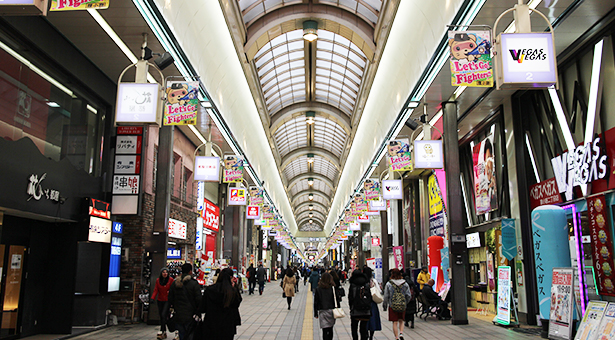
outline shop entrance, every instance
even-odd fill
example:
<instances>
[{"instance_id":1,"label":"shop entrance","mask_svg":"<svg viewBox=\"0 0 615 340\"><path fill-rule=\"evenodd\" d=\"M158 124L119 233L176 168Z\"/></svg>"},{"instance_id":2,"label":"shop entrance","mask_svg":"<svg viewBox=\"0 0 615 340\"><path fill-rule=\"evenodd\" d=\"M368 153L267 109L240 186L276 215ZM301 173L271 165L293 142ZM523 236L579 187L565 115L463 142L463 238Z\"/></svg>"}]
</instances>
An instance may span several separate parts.
<instances>
[{"instance_id":1,"label":"shop entrance","mask_svg":"<svg viewBox=\"0 0 615 340\"><path fill-rule=\"evenodd\" d=\"M0 270L1 274L0 297L0 302L2 305L2 312L0 315L0 339L13 339L18 337L21 322L20 318L21 312L21 295L24 272L24 267L26 252L26 247L13 245L0 245Z\"/></svg>"}]
</instances>

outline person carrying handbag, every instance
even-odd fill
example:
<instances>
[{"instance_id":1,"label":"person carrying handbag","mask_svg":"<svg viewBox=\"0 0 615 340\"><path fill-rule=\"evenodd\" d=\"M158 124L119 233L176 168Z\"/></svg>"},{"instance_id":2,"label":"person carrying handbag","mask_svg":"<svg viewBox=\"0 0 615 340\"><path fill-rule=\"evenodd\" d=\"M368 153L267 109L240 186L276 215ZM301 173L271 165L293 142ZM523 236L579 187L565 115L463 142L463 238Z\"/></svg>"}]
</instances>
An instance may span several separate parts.
<instances>
[{"instance_id":1,"label":"person carrying handbag","mask_svg":"<svg viewBox=\"0 0 615 340\"><path fill-rule=\"evenodd\" d=\"M324 272L318 283L318 287L314 291L314 304L313 308L314 312L314 317L318 319L320 327L323 333L322 340L333 340L333 328L335 324L335 319L333 313L333 309L340 308L340 301L334 292L334 283L331 274Z\"/></svg>"},{"instance_id":2,"label":"person carrying handbag","mask_svg":"<svg viewBox=\"0 0 615 340\"><path fill-rule=\"evenodd\" d=\"M363 270L364 275L369 279L370 290L372 294L371 312L371 316L367 324L367 328L369 335L369 339L373 340L374 335L375 331L381 331L382 329L380 314L378 307L378 303L382 303L382 293L379 284L373 277L373 270L369 267L365 266Z\"/></svg>"}]
</instances>

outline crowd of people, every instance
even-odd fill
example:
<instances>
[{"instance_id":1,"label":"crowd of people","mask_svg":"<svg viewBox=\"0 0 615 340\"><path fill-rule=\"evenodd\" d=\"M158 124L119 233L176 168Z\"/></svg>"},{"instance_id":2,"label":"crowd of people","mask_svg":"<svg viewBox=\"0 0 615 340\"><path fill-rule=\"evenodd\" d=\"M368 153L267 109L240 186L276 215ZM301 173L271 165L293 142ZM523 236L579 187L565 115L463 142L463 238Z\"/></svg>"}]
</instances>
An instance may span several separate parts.
<instances>
[{"instance_id":1,"label":"crowd of people","mask_svg":"<svg viewBox=\"0 0 615 340\"><path fill-rule=\"evenodd\" d=\"M422 268L415 282L410 268L403 271L396 269L390 270L384 287L375 279L373 270L367 266L353 271L349 274L337 266L325 269L319 266L299 268L295 267L277 268L283 297L287 302L288 309L291 309L293 298L299 290L301 278L305 287L308 283L313 296L313 307L314 317L318 319L324 340L333 339L333 328L338 317L345 317L342 306L343 297L347 298L353 340L372 340L376 331L382 331L379 303L387 314L396 340L403 340L404 327L414 328L414 318L417 311L417 299L420 294L424 297L422 302L435 309L438 319L450 319L447 301L442 300L433 288L434 284L426 267ZM233 339L241 322L239 309L242 299L239 287L241 283L234 275L233 270L228 268L216 271L213 280L214 284L201 291L201 287L193 277L191 264L186 263L181 266L181 274L173 280L167 268L161 269L152 297L157 303L161 324L157 339L167 339L167 322L172 323L172 330L177 330L177 338L181 340L220 339ZM256 268L252 265L245 271L249 286L248 295L254 295L257 283L260 296L264 292L265 282L269 282L268 272L260 262ZM347 279L349 284L347 295L344 286ZM173 313L169 322L170 309Z\"/></svg>"}]
</instances>

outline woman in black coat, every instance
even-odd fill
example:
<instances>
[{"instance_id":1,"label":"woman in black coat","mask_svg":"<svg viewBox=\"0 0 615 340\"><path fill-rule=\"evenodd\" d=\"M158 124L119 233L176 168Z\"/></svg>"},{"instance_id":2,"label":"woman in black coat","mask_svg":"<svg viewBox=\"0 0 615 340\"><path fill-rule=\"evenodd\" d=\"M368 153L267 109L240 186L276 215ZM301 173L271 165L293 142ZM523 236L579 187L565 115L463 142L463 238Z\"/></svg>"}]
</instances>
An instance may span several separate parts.
<instances>
[{"instance_id":1,"label":"woman in black coat","mask_svg":"<svg viewBox=\"0 0 615 340\"><path fill-rule=\"evenodd\" d=\"M352 274L349 280L350 284L348 298L350 310L351 324L351 332L353 340L358 340L359 336L356 330L359 330L361 340L368 340L368 333L367 324L371 317L371 303L372 303L370 287L370 282L364 274L357 268Z\"/></svg>"},{"instance_id":2,"label":"woman in black coat","mask_svg":"<svg viewBox=\"0 0 615 340\"><path fill-rule=\"evenodd\" d=\"M233 271L229 268L224 268L219 275L216 284L207 288L203 296L200 311L205 314L201 335L196 339L209 339L232 340L236 333L237 326L241 324L241 318L239 312L239 308L242 298L236 285L232 283Z\"/></svg>"},{"instance_id":3,"label":"woman in black coat","mask_svg":"<svg viewBox=\"0 0 615 340\"><path fill-rule=\"evenodd\" d=\"M332 310L340 307L340 299L335 292L335 285L332 277L330 273L323 273L314 294L314 304L313 309L315 318L319 319L319 325L322 330L323 334L322 336L323 340L333 340L333 328L335 321Z\"/></svg>"},{"instance_id":4,"label":"woman in black coat","mask_svg":"<svg viewBox=\"0 0 615 340\"><path fill-rule=\"evenodd\" d=\"M414 317L417 311L417 306L416 297L418 296L419 292L418 288L414 282L412 276L411 269L407 268L405 272L404 278L406 282L410 288L412 296L410 302L406 305L405 322L406 327L414 328ZM408 325L410 321L410 326Z\"/></svg>"}]
</instances>

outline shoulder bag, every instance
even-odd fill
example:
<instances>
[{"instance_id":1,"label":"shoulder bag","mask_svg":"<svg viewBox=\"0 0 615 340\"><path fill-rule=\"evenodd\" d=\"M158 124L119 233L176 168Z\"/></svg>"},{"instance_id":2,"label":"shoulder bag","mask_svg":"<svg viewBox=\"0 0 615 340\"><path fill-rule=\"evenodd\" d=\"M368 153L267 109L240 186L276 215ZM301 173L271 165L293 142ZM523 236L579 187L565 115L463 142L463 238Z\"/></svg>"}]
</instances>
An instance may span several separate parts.
<instances>
[{"instance_id":1,"label":"shoulder bag","mask_svg":"<svg viewBox=\"0 0 615 340\"><path fill-rule=\"evenodd\" d=\"M344 311L341 307L337 307L332 309L333 315L335 319L343 318L346 316ZM334 298L334 305L337 306L338 304L335 291L336 290L335 287L331 287L333 288Z\"/></svg>"},{"instance_id":2,"label":"shoulder bag","mask_svg":"<svg viewBox=\"0 0 615 340\"><path fill-rule=\"evenodd\" d=\"M372 297L372 301L376 303L377 304L379 304L383 302L383 297L381 291L377 282L375 282L373 287L370 288L370 290Z\"/></svg>"}]
</instances>

